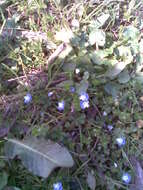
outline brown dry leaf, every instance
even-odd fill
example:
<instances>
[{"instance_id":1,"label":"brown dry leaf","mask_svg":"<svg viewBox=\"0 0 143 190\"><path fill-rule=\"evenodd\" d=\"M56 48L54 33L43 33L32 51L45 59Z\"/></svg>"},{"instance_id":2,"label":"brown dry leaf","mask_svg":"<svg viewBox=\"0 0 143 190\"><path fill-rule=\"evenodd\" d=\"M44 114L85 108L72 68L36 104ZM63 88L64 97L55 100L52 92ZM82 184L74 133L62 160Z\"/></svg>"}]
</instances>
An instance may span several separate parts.
<instances>
[{"instance_id":1,"label":"brown dry leaf","mask_svg":"<svg viewBox=\"0 0 143 190\"><path fill-rule=\"evenodd\" d=\"M143 120L139 120L135 122L137 123L136 124L139 129L142 128L143 128Z\"/></svg>"},{"instance_id":2,"label":"brown dry leaf","mask_svg":"<svg viewBox=\"0 0 143 190\"><path fill-rule=\"evenodd\" d=\"M141 96L140 99L141 103L143 103L143 96Z\"/></svg>"}]
</instances>

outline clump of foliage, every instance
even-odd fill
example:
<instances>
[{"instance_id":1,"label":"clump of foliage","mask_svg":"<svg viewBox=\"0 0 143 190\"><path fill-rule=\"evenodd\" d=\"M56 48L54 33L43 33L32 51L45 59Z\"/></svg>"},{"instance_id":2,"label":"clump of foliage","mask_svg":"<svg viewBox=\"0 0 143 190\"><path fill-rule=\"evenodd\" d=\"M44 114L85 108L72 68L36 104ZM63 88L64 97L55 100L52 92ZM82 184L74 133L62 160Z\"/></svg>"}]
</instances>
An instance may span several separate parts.
<instances>
[{"instance_id":1,"label":"clump of foliage","mask_svg":"<svg viewBox=\"0 0 143 190\"><path fill-rule=\"evenodd\" d=\"M88 1L26 0L20 1L12 0L0 2L0 23L1 27L0 34L0 135L1 139L0 182L0 189L27 190L53 189L58 190L67 189L71 190L106 189L110 190L121 189L143 189L142 148L143 110L142 86L143 82L143 17L142 13L143 3L138 0L123 1Z\"/></svg>"}]
</instances>

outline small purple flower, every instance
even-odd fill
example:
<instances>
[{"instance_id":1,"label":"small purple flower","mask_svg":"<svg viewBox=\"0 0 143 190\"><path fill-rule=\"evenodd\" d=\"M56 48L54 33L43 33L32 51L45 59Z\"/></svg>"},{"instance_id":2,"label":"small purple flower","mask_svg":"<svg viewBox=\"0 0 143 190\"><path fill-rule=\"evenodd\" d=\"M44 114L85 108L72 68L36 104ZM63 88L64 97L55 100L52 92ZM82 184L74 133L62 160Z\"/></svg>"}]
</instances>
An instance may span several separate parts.
<instances>
[{"instance_id":1,"label":"small purple flower","mask_svg":"<svg viewBox=\"0 0 143 190\"><path fill-rule=\"evenodd\" d=\"M82 101L81 99L80 104L81 109L83 109L83 110L89 107L89 101L88 100L86 101Z\"/></svg>"},{"instance_id":2,"label":"small purple flower","mask_svg":"<svg viewBox=\"0 0 143 190\"><path fill-rule=\"evenodd\" d=\"M65 103L63 99L61 102L58 102L58 107L56 108L60 111L63 111L64 109Z\"/></svg>"},{"instance_id":3,"label":"small purple flower","mask_svg":"<svg viewBox=\"0 0 143 190\"><path fill-rule=\"evenodd\" d=\"M88 101L89 99L89 95L85 92L81 92L79 98L81 101Z\"/></svg>"},{"instance_id":4,"label":"small purple flower","mask_svg":"<svg viewBox=\"0 0 143 190\"><path fill-rule=\"evenodd\" d=\"M118 137L120 138L116 138L116 142L118 145L120 147L124 146L126 144L126 140L125 137Z\"/></svg>"},{"instance_id":5,"label":"small purple flower","mask_svg":"<svg viewBox=\"0 0 143 190\"><path fill-rule=\"evenodd\" d=\"M53 93L52 91L48 93L48 97L50 97L54 94Z\"/></svg>"},{"instance_id":6,"label":"small purple flower","mask_svg":"<svg viewBox=\"0 0 143 190\"><path fill-rule=\"evenodd\" d=\"M107 112L105 110L103 113L103 116L107 116Z\"/></svg>"},{"instance_id":7,"label":"small purple flower","mask_svg":"<svg viewBox=\"0 0 143 190\"><path fill-rule=\"evenodd\" d=\"M71 86L70 88L70 92L73 93L75 92L75 88Z\"/></svg>"},{"instance_id":8,"label":"small purple flower","mask_svg":"<svg viewBox=\"0 0 143 190\"><path fill-rule=\"evenodd\" d=\"M113 128L113 126L112 125L108 125L107 128L110 132Z\"/></svg>"},{"instance_id":9,"label":"small purple flower","mask_svg":"<svg viewBox=\"0 0 143 190\"><path fill-rule=\"evenodd\" d=\"M32 100L32 95L29 93L27 93L25 97L24 95L24 103L27 104L31 102Z\"/></svg>"},{"instance_id":10,"label":"small purple flower","mask_svg":"<svg viewBox=\"0 0 143 190\"><path fill-rule=\"evenodd\" d=\"M53 190L63 190L62 183L60 182L56 182L58 183L53 184Z\"/></svg>"},{"instance_id":11,"label":"small purple flower","mask_svg":"<svg viewBox=\"0 0 143 190\"><path fill-rule=\"evenodd\" d=\"M122 181L127 184L129 184L131 180L131 175L128 173L124 173L122 176Z\"/></svg>"}]
</instances>

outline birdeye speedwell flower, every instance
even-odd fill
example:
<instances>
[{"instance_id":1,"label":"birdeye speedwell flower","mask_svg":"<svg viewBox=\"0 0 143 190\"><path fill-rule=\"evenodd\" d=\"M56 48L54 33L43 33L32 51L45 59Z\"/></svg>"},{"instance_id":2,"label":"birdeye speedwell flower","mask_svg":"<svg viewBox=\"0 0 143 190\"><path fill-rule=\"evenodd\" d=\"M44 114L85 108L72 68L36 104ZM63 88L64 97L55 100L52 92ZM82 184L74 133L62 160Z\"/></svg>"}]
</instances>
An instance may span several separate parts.
<instances>
[{"instance_id":1,"label":"birdeye speedwell flower","mask_svg":"<svg viewBox=\"0 0 143 190\"><path fill-rule=\"evenodd\" d=\"M112 131L113 127L113 125L107 125L107 129L110 131Z\"/></svg>"},{"instance_id":2,"label":"birdeye speedwell flower","mask_svg":"<svg viewBox=\"0 0 143 190\"><path fill-rule=\"evenodd\" d=\"M82 110L83 108L83 110L89 107L89 101L80 101L80 106Z\"/></svg>"},{"instance_id":3,"label":"birdeye speedwell flower","mask_svg":"<svg viewBox=\"0 0 143 190\"><path fill-rule=\"evenodd\" d=\"M81 101L88 101L89 100L89 96L88 93L84 92L81 92L79 98Z\"/></svg>"},{"instance_id":4,"label":"birdeye speedwell flower","mask_svg":"<svg viewBox=\"0 0 143 190\"><path fill-rule=\"evenodd\" d=\"M65 106L65 103L63 99L62 101L58 102L58 107L56 108L60 111L63 111Z\"/></svg>"},{"instance_id":5,"label":"birdeye speedwell flower","mask_svg":"<svg viewBox=\"0 0 143 190\"><path fill-rule=\"evenodd\" d=\"M116 142L118 145L120 147L124 146L126 144L126 140L125 137L118 137L120 138L116 138Z\"/></svg>"},{"instance_id":6,"label":"birdeye speedwell flower","mask_svg":"<svg viewBox=\"0 0 143 190\"><path fill-rule=\"evenodd\" d=\"M62 183L60 182L56 182L58 183L53 184L53 190L63 190Z\"/></svg>"},{"instance_id":7,"label":"birdeye speedwell flower","mask_svg":"<svg viewBox=\"0 0 143 190\"><path fill-rule=\"evenodd\" d=\"M50 91L48 94L48 97L51 97L52 96L54 92Z\"/></svg>"},{"instance_id":8,"label":"birdeye speedwell flower","mask_svg":"<svg viewBox=\"0 0 143 190\"><path fill-rule=\"evenodd\" d=\"M70 92L73 93L75 92L75 87L71 86L70 88Z\"/></svg>"},{"instance_id":9,"label":"birdeye speedwell flower","mask_svg":"<svg viewBox=\"0 0 143 190\"><path fill-rule=\"evenodd\" d=\"M27 104L31 102L32 100L32 95L29 93L27 93L25 97L24 95L24 103Z\"/></svg>"},{"instance_id":10,"label":"birdeye speedwell flower","mask_svg":"<svg viewBox=\"0 0 143 190\"><path fill-rule=\"evenodd\" d=\"M122 181L127 184L129 184L131 180L131 175L128 173L124 173L122 176Z\"/></svg>"}]
</instances>

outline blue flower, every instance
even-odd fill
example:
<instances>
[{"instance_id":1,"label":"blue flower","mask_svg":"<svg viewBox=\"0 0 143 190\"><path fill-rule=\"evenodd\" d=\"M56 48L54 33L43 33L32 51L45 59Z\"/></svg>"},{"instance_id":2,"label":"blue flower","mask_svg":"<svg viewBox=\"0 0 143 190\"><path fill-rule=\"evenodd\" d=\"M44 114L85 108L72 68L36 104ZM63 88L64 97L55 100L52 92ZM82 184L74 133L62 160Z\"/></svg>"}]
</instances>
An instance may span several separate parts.
<instances>
[{"instance_id":1,"label":"blue flower","mask_svg":"<svg viewBox=\"0 0 143 190\"><path fill-rule=\"evenodd\" d=\"M89 101L88 100L86 101L80 101L80 106L82 110L83 108L83 110L89 107Z\"/></svg>"},{"instance_id":2,"label":"blue flower","mask_svg":"<svg viewBox=\"0 0 143 190\"><path fill-rule=\"evenodd\" d=\"M89 99L89 95L85 92L81 92L79 98L81 101L88 101Z\"/></svg>"},{"instance_id":3,"label":"blue flower","mask_svg":"<svg viewBox=\"0 0 143 190\"><path fill-rule=\"evenodd\" d=\"M27 104L31 102L32 100L32 95L29 93L27 93L25 97L24 95L24 103Z\"/></svg>"},{"instance_id":4,"label":"blue flower","mask_svg":"<svg viewBox=\"0 0 143 190\"><path fill-rule=\"evenodd\" d=\"M103 116L107 116L107 112L105 110L103 113Z\"/></svg>"},{"instance_id":5,"label":"blue flower","mask_svg":"<svg viewBox=\"0 0 143 190\"><path fill-rule=\"evenodd\" d=\"M70 88L70 92L73 93L75 92L75 88L71 86Z\"/></svg>"},{"instance_id":6,"label":"blue flower","mask_svg":"<svg viewBox=\"0 0 143 190\"><path fill-rule=\"evenodd\" d=\"M108 125L107 127L110 132L113 128L113 126L112 125Z\"/></svg>"},{"instance_id":7,"label":"blue flower","mask_svg":"<svg viewBox=\"0 0 143 190\"><path fill-rule=\"evenodd\" d=\"M129 184L131 180L131 175L128 173L124 173L122 176L122 181L127 184Z\"/></svg>"},{"instance_id":8,"label":"blue flower","mask_svg":"<svg viewBox=\"0 0 143 190\"><path fill-rule=\"evenodd\" d=\"M60 111L63 111L64 110L65 102L63 100L60 102L58 102L58 107L56 108Z\"/></svg>"},{"instance_id":9,"label":"blue flower","mask_svg":"<svg viewBox=\"0 0 143 190\"><path fill-rule=\"evenodd\" d=\"M53 184L53 190L63 190L62 183L60 182L56 182L58 183Z\"/></svg>"},{"instance_id":10,"label":"blue flower","mask_svg":"<svg viewBox=\"0 0 143 190\"><path fill-rule=\"evenodd\" d=\"M48 93L48 97L50 97L54 94L53 93L52 91Z\"/></svg>"},{"instance_id":11,"label":"blue flower","mask_svg":"<svg viewBox=\"0 0 143 190\"><path fill-rule=\"evenodd\" d=\"M126 144L126 140L125 137L118 137L120 138L116 138L116 142L118 145L120 147L124 146Z\"/></svg>"}]
</instances>

